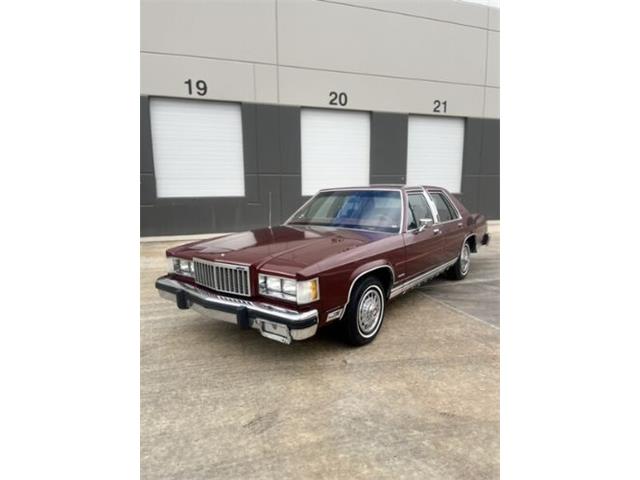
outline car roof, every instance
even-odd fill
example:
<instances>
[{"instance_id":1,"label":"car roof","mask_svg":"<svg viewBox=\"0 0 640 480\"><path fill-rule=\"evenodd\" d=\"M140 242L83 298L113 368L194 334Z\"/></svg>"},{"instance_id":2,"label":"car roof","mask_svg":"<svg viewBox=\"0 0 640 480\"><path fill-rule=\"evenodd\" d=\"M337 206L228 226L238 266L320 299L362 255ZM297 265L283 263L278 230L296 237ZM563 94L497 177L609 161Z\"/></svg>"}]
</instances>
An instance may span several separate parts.
<instances>
[{"instance_id":1,"label":"car roof","mask_svg":"<svg viewBox=\"0 0 640 480\"><path fill-rule=\"evenodd\" d=\"M444 188L430 185L416 185L394 184L390 183L388 184L377 184L356 186L346 187L341 187L321 189L320 191L352 190L376 190L387 189L410 190L423 188L430 189L439 189L443 190Z\"/></svg>"}]
</instances>

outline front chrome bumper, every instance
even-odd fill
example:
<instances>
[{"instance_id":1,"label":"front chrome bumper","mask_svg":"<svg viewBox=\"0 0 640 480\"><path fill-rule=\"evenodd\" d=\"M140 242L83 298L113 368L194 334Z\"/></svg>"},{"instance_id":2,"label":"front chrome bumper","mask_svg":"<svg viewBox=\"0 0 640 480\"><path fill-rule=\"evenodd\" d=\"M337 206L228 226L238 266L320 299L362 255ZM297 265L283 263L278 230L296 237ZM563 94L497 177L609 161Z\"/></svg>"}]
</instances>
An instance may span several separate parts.
<instances>
[{"instance_id":1,"label":"front chrome bumper","mask_svg":"<svg viewBox=\"0 0 640 480\"><path fill-rule=\"evenodd\" d=\"M288 345L293 340L303 340L312 336L316 333L318 326L318 313L316 309L303 312L288 309L264 303L224 296L203 289L190 284L173 279L168 276L158 278L155 284L160 296L176 303L179 309L191 308L210 318L236 324L243 328L255 328L265 337Z\"/></svg>"}]
</instances>

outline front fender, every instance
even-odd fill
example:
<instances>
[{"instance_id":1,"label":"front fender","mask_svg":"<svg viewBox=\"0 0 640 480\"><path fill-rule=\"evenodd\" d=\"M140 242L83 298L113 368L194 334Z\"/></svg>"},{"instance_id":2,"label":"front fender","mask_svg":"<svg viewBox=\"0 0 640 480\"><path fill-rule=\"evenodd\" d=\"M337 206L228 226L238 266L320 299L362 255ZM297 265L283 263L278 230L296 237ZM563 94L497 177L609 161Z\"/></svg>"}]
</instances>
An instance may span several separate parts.
<instances>
[{"instance_id":1,"label":"front fender","mask_svg":"<svg viewBox=\"0 0 640 480\"><path fill-rule=\"evenodd\" d=\"M321 325L326 323L326 316L329 312L346 308L350 300L356 282L365 275L379 269L383 269L391 274L391 283L395 282L396 276L395 271L392 265L386 259L376 259L359 265L355 268L350 268L346 265L336 268L331 272L321 276L321 298L322 306Z\"/></svg>"},{"instance_id":2,"label":"front fender","mask_svg":"<svg viewBox=\"0 0 640 480\"><path fill-rule=\"evenodd\" d=\"M391 275L391 279L390 284L386 286L388 293L395 282L396 282L397 278L395 270L391 264L386 259L378 259L359 266L352 273L349 279L349 289L345 304L346 305L350 300L353 288L358 280L367 274L374 272L377 270L387 270Z\"/></svg>"},{"instance_id":3,"label":"front fender","mask_svg":"<svg viewBox=\"0 0 640 480\"><path fill-rule=\"evenodd\" d=\"M396 280L396 273L393 267L387 260L383 259L379 259L367 263L360 266L353 271L349 279L349 283L353 283L359 278L365 274L380 268L385 268L391 271L392 279L392 285Z\"/></svg>"}]
</instances>

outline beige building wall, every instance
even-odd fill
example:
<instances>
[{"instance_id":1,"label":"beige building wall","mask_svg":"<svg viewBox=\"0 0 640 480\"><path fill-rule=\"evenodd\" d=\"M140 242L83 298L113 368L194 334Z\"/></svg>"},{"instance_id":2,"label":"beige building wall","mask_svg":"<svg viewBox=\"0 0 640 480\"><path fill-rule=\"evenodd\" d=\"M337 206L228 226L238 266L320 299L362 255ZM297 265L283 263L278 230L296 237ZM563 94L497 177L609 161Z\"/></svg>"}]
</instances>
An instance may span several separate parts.
<instances>
[{"instance_id":1,"label":"beige building wall","mask_svg":"<svg viewBox=\"0 0 640 480\"><path fill-rule=\"evenodd\" d=\"M346 109L432 114L499 119L499 10L492 0L462 1L440 0L141 0L141 95L227 100ZM206 82L206 92L203 96L194 87L197 80ZM343 105L335 98L340 92Z\"/></svg>"}]
</instances>

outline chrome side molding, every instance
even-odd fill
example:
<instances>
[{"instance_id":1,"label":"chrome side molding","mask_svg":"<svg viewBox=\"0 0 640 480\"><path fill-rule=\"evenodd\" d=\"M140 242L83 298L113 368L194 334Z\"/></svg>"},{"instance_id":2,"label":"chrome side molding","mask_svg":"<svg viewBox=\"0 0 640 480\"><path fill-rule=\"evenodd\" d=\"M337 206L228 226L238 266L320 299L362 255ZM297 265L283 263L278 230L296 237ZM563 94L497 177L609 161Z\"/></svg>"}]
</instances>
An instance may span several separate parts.
<instances>
[{"instance_id":1,"label":"chrome side molding","mask_svg":"<svg viewBox=\"0 0 640 480\"><path fill-rule=\"evenodd\" d=\"M435 268L406 281L406 282L391 289L389 298L391 299L401 294L405 293L409 290L420 285L420 284L429 280L444 272L444 271L457 262L458 258L457 257Z\"/></svg>"}]
</instances>

